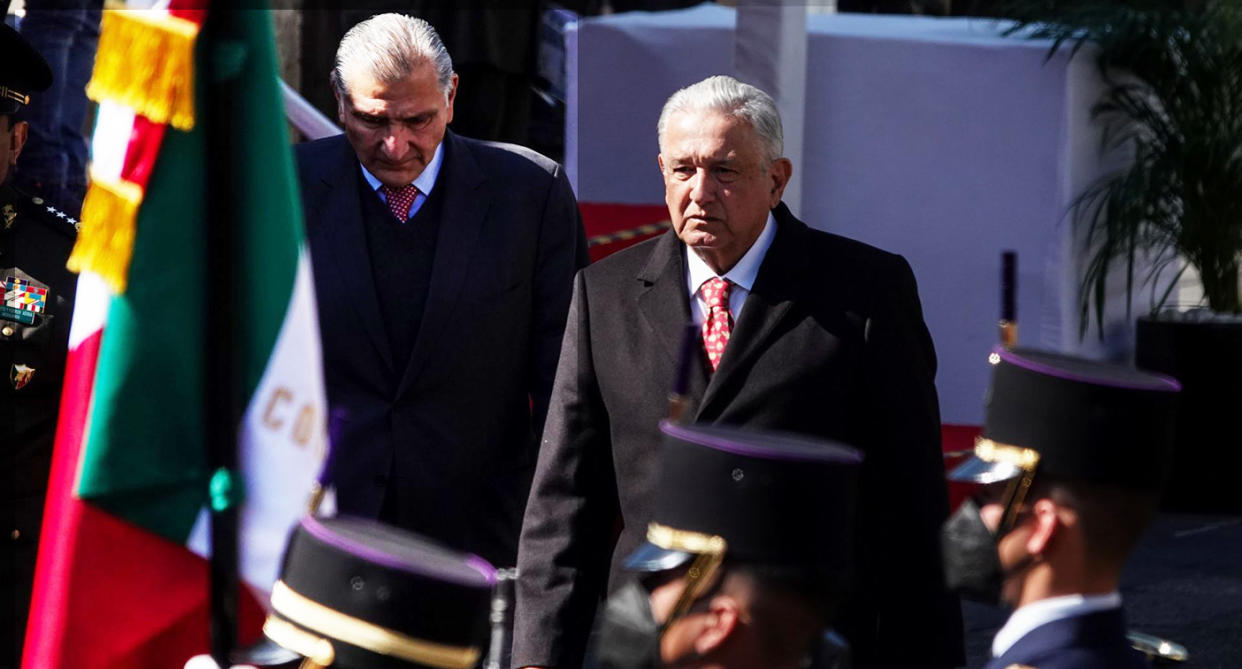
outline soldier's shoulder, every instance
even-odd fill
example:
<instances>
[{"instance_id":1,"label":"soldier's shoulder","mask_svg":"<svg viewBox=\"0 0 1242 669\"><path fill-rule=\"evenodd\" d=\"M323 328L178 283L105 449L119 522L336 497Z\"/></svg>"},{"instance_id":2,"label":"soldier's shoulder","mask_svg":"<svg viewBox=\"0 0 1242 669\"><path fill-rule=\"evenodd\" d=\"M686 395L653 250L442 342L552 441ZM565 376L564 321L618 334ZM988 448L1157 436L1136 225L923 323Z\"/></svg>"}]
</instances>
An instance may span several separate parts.
<instances>
[{"instance_id":1,"label":"soldier's shoulder","mask_svg":"<svg viewBox=\"0 0 1242 669\"><path fill-rule=\"evenodd\" d=\"M80 222L72 215L59 209L39 196L30 195L8 186L0 189L0 224L7 228L17 224L35 223L71 239L76 238Z\"/></svg>"}]
</instances>

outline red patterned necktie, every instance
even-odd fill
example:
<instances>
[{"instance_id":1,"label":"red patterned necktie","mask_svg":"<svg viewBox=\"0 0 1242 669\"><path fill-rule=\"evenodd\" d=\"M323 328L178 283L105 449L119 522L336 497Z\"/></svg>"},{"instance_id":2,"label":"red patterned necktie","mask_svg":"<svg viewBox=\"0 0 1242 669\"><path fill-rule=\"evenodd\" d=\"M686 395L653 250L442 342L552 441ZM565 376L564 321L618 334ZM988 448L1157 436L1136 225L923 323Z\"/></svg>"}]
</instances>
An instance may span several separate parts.
<instances>
[{"instance_id":1,"label":"red patterned necktie","mask_svg":"<svg viewBox=\"0 0 1242 669\"><path fill-rule=\"evenodd\" d=\"M392 188L386 185L382 185L380 190L385 196L388 208L399 221L403 223L409 219L409 211L419 192L416 186L408 185L398 188Z\"/></svg>"},{"instance_id":2,"label":"red patterned necktie","mask_svg":"<svg viewBox=\"0 0 1242 669\"><path fill-rule=\"evenodd\" d=\"M727 280L716 277L704 283L700 289L702 297L707 306L707 314L702 326L702 335L706 352L713 371L717 369L731 333L732 315L729 309L729 292L731 284Z\"/></svg>"}]
</instances>

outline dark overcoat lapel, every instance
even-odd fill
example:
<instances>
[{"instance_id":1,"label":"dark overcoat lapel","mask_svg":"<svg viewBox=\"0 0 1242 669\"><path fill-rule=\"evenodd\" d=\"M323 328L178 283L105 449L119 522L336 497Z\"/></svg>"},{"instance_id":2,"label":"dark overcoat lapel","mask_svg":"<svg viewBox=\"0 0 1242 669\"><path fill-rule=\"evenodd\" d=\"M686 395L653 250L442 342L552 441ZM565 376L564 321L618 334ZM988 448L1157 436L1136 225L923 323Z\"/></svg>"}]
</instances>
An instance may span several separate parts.
<instances>
[{"instance_id":1,"label":"dark overcoat lapel","mask_svg":"<svg viewBox=\"0 0 1242 669\"><path fill-rule=\"evenodd\" d=\"M733 396L724 390L734 383L744 382L745 371L754 356L763 349L804 288L803 274L807 264L807 256L799 239L805 231L805 225L794 218L782 203L776 211L777 231L742 311L734 326L731 339L717 370L709 375L704 361L696 360L692 367L689 394L697 406L695 421L710 420L719 413L721 398ZM689 294L686 286L684 253L690 252L673 231L669 231L657 243L637 277L644 285L638 296L639 312L647 329L653 333L659 350L671 364L676 364L685 325L690 322Z\"/></svg>"},{"instance_id":2,"label":"dark overcoat lapel","mask_svg":"<svg viewBox=\"0 0 1242 669\"><path fill-rule=\"evenodd\" d=\"M477 242L483 229L492 200L483 172L476 163L467 146L450 131L444 137L445 154L441 172L437 179L436 188L445 188L443 207L427 300L418 335L398 392L404 394L416 380L433 351L445 351L442 341L455 310L460 302L458 298L479 246Z\"/></svg>"},{"instance_id":3,"label":"dark overcoat lapel","mask_svg":"<svg viewBox=\"0 0 1242 669\"><path fill-rule=\"evenodd\" d=\"M671 368L676 369L685 328L690 322L690 308L685 276L684 245L673 231L669 231L655 245L647 263L636 276L642 284L637 297L638 309L644 328L654 337L659 354L666 358ZM694 400L701 397L708 382L705 364L700 364L699 356L691 363L688 396Z\"/></svg>"},{"instance_id":4,"label":"dark overcoat lapel","mask_svg":"<svg viewBox=\"0 0 1242 669\"><path fill-rule=\"evenodd\" d=\"M743 382L738 375L743 375L754 355L763 350L777 326L788 314L803 284L799 278L808 259L798 239L806 226L793 218L782 203L775 212L777 220L777 233L765 256L756 279L733 328L729 343L699 405L696 420L705 420L711 417L721 397L729 398L737 393L724 392L731 384Z\"/></svg>"},{"instance_id":5,"label":"dark overcoat lapel","mask_svg":"<svg viewBox=\"0 0 1242 669\"><path fill-rule=\"evenodd\" d=\"M315 245L315 253L326 255L331 262L317 265L335 270L337 277L325 277L342 288L341 295L356 311L361 325L377 348L389 371L395 371L392 354L382 319L372 275L370 259L359 204L361 200L358 185L360 176L357 157L350 144L341 136L339 143L341 154L337 159L322 162L323 170L320 175L324 192L316 201L323 209L308 216L308 220L316 220L320 223L307 233L320 236L325 242Z\"/></svg>"}]
</instances>

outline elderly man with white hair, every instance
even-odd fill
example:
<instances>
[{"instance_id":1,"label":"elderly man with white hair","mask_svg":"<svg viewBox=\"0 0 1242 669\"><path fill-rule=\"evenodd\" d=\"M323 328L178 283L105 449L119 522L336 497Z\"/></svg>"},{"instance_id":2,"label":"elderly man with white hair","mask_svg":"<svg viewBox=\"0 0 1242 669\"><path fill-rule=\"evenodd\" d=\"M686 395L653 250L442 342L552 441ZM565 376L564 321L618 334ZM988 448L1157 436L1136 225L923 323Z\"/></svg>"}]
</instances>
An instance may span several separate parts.
<instances>
[{"instance_id":1,"label":"elderly man with white hair","mask_svg":"<svg viewBox=\"0 0 1242 669\"><path fill-rule=\"evenodd\" d=\"M345 134L300 145L296 153L317 294L328 401L335 420L332 480L340 512L378 520L434 538L458 550L476 553L498 565L514 565L519 529L560 347L574 273L586 263L585 239L575 199L560 165L526 148L467 139L447 130L460 80L438 35L426 21L399 14L381 14L354 26L340 42L331 80Z\"/></svg>"},{"instance_id":2,"label":"elderly man with white hair","mask_svg":"<svg viewBox=\"0 0 1242 669\"><path fill-rule=\"evenodd\" d=\"M650 523L659 462L659 422L665 417L687 322L697 324L701 337L686 380L683 420L797 433L854 445L864 453L857 503L856 576L837 628L851 642L855 667L952 667L964 664L960 609L941 581L938 530L948 511L941 454L934 349L923 319L913 273L903 257L806 226L780 201L794 165L783 156L780 116L770 95L729 77L715 76L678 91L667 101L658 123L660 169L673 230L609 257L579 272L519 550L514 666L580 667L600 597L621 585L620 561L643 542ZM681 656L678 666L717 666L714 653L702 648ZM747 472L733 473L740 486Z\"/></svg>"}]
</instances>

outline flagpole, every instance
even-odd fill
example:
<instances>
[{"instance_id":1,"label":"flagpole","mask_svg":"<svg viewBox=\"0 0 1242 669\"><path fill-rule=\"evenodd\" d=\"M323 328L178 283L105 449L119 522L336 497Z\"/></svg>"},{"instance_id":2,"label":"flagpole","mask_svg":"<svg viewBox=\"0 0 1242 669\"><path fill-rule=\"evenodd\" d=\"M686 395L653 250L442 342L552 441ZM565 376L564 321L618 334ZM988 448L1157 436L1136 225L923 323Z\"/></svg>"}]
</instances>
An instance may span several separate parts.
<instances>
[{"instance_id":1,"label":"flagpole","mask_svg":"<svg viewBox=\"0 0 1242 669\"><path fill-rule=\"evenodd\" d=\"M238 490L242 484L236 477L238 462L237 443L242 414L242 402L234 344L239 341L236 302L241 287L228 279L238 268L237 238L228 209L238 200L230 168L238 158L238 140L232 106L246 102L236 98L234 85L240 71L229 63L220 46L231 40L233 6L229 0L212 0L204 26L201 59L204 71L205 113L208 222L206 233L207 271L205 278L206 338L205 411L209 458L213 472L212 493L210 579L210 651L220 669L228 669L237 641L238 619Z\"/></svg>"}]
</instances>

